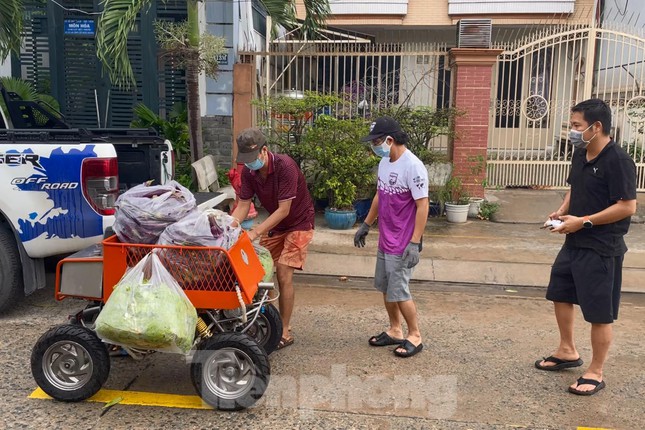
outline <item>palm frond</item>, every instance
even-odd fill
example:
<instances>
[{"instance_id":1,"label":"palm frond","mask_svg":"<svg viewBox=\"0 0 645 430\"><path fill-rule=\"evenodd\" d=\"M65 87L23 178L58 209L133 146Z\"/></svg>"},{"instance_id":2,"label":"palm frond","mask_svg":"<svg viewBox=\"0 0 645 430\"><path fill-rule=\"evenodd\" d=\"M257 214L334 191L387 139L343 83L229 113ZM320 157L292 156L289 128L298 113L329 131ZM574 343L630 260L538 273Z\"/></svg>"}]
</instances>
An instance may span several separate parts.
<instances>
[{"instance_id":1,"label":"palm frond","mask_svg":"<svg viewBox=\"0 0 645 430\"><path fill-rule=\"evenodd\" d=\"M97 55L104 67L108 72L110 79L113 84L126 89L136 84L136 82L128 54L127 43L129 33L135 28L137 16L143 9L150 6L151 0L104 0L102 4L104 8L98 22L97 35Z\"/></svg>"},{"instance_id":2,"label":"palm frond","mask_svg":"<svg viewBox=\"0 0 645 430\"><path fill-rule=\"evenodd\" d=\"M35 88L31 82L19 78L9 77L0 77L0 83L4 88L8 92L16 93L20 98L21 100L25 101L44 102L49 109L48 110L60 111L60 106L58 102L55 98L48 94L41 93ZM5 108L2 97L0 99L0 105Z\"/></svg>"},{"instance_id":3,"label":"palm frond","mask_svg":"<svg viewBox=\"0 0 645 430\"><path fill-rule=\"evenodd\" d=\"M133 112L136 118L131 122L131 127L140 128L146 128L153 127L159 131L162 125L162 119L154 112L144 104L140 103L133 108Z\"/></svg>"},{"instance_id":4,"label":"palm frond","mask_svg":"<svg viewBox=\"0 0 645 430\"><path fill-rule=\"evenodd\" d=\"M0 83L4 87L6 91L16 93L22 100L29 101L37 101L38 93L33 86L31 82L23 80L19 78L9 77L0 77Z\"/></svg>"},{"instance_id":5,"label":"palm frond","mask_svg":"<svg viewBox=\"0 0 645 430\"><path fill-rule=\"evenodd\" d=\"M290 0L261 0L262 3L271 17L274 24L280 25L286 28L293 28L296 23L296 16L295 3Z\"/></svg>"},{"instance_id":6,"label":"palm frond","mask_svg":"<svg viewBox=\"0 0 645 430\"><path fill-rule=\"evenodd\" d=\"M303 32L308 35L314 35L320 28L324 27L326 19L330 15L329 0L302 0L305 10L305 17L302 28ZM297 22L296 15L295 0L261 0L271 18L274 24L280 25L288 29L294 28Z\"/></svg>"},{"instance_id":7,"label":"palm frond","mask_svg":"<svg viewBox=\"0 0 645 430\"><path fill-rule=\"evenodd\" d=\"M311 35L315 34L318 29L324 27L326 19L330 13L330 9L328 0L303 0L306 15L304 20L302 29L306 34Z\"/></svg>"},{"instance_id":8,"label":"palm frond","mask_svg":"<svg viewBox=\"0 0 645 430\"><path fill-rule=\"evenodd\" d=\"M19 54L21 43L21 35L23 24L23 11L24 9L22 0L2 0L0 3L0 61L8 56L12 51Z\"/></svg>"}]
</instances>

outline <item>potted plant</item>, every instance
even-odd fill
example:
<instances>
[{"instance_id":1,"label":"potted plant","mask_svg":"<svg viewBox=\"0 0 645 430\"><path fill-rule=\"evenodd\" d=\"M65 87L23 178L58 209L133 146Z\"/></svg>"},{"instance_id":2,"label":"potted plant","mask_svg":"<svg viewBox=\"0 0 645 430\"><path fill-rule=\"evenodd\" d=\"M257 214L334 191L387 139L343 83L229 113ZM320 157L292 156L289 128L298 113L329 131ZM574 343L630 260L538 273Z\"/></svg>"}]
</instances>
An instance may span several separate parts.
<instances>
[{"instance_id":1,"label":"potted plant","mask_svg":"<svg viewBox=\"0 0 645 430\"><path fill-rule=\"evenodd\" d=\"M485 170L485 160L483 155L478 155L474 156L469 156L467 160L470 165L470 170L474 178L478 178ZM473 218L478 218L480 210L480 205L484 202L484 198L478 197L470 197L470 205L468 213L468 217ZM481 181L482 191L486 188L487 184L487 180L485 178ZM475 179L475 182L478 186L481 182L477 179Z\"/></svg>"},{"instance_id":2,"label":"potted plant","mask_svg":"<svg viewBox=\"0 0 645 430\"><path fill-rule=\"evenodd\" d=\"M454 223L463 223L467 221L470 204L469 196L463 186L461 179L453 176L447 182L441 189L439 192L439 197L445 208L447 220Z\"/></svg>"},{"instance_id":3,"label":"potted plant","mask_svg":"<svg viewBox=\"0 0 645 430\"><path fill-rule=\"evenodd\" d=\"M252 104L260 109L263 116L260 120L260 124L265 127L269 144L293 159L303 168L307 154L305 154L306 150L303 146L305 133L311 128L318 114L329 111L331 106L335 106L343 101L337 96L329 94L321 94L310 90L303 93L296 91L290 91L281 94L254 100Z\"/></svg>"},{"instance_id":4,"label":"potted plant","mask_svg":"<svg viewBox=\"0 0 645 430\"><path fill-rule=\"evenodd\" d=\"M436 189L430 189L428 197L429 197L429 214L428 212L429 217L438 217L442 215L442 205L441 200L439 195L441 190Z\"/></svg>"},{"instance_id":5,"label":"potted plant","mask_svg":"<svg viewBox=\"0 0 645 430\"><path fill-rule=\"evenodd\" d=\"M315 121L313 127L307 129L303 137L303 169L306 177L312 178L311 191L315 199L327 199L329 203L325 211L325 219L331 229L347 229L352 227L356 221L356 211L353 206L359 196L375 182L374 169L379 160L365 145L360 143L360 138L369 132L368 126L364 121L356 120L337 119L326 115L320 115Z\"/></svg>"},{"instance_id":6,"label":"potted plant","mask_svg":"<svg viewBox=\"0 0 645 430\"><path fill-rule=\"evenodd\" d=\"M485 200L480 205L478 217L483 220L491 220L500 207L500 204L496 202L491 202Z\"/></svg>"}]
</instances>

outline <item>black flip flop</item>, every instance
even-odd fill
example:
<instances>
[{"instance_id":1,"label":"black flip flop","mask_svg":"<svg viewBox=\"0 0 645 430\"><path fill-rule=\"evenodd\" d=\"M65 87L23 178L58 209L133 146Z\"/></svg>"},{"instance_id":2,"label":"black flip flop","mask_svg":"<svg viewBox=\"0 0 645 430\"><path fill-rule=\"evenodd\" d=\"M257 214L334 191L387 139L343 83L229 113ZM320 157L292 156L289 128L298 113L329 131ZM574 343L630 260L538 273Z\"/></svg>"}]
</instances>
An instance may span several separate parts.
<instances>
[{"instance_id":1,"label":"black flip flop","mask_svg":"<svg viewBox=\"0 0 645 430\"><path fill-rule=\"evenodd\" d=\"M424 348L422 343L416 346L406 339L394 350L394 354L400 357L405 358L413 356L419 352ZM403 348L406 352L399 352L398 349Z\"/></svg>"},{"instance_id":2,"label":"black flip flop","mask_svg":"<svg viewBox=\"0 0 645 430\"><path fill-rule=\"evenodd\" d=\"M404 342L404 339L398 339L390 336L385 332L383 332L378 335L371 337L368 342L372 346L379 347L384 346L395 345L399 345Z\"/></svg>"},{"instance_id":3,"label":"black flip flop","mask_svg":"<svg viewBox=\"0 0 645 430\"><path fill-rule=\"evenodd\" d=\"M578 367L583 365L583 359L579 358L575 360L564 360L553 356L549 356L535 362L535 367L538 369L548 371L556 371L564 369ZM540 364L543 361L547 362L556 363L551 366L547 366Z\"/></svg>"},{"instance_id":4,"label":"black flip flop","mask_svg":"<svg viewBox=\"0 0 645 430\"><path fill-rule=\"evenodd\" d=\"M603 389L606 385L604 381L600 381L589 379L587 379L580 377L577 381L576 387L580 385L593 385L596 387L592 390L588 391L582 391L575 388L569 387L568 390L569 392L577 395L588 396L592 395Z\"/></svg>"}]
</instances>

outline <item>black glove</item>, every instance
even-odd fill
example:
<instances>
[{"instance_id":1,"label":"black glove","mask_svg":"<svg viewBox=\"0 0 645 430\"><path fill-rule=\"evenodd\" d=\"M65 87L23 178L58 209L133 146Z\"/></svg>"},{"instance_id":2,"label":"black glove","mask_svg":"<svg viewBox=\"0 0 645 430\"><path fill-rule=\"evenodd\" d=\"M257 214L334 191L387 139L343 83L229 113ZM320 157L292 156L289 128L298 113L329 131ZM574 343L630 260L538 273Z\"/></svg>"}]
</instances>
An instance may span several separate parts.
<instances>
[{"instance_id":1,"label":"black glove","mask_svg":"<svg viewBox=\"0 0 645 430\"><path fill-rule=\"evenodd\" d=\"M369 231L370 227L369 225L364 222L363 222L355 234L354 241L354 245L357 247L361 248L365 246L365 239Z\"/></svg>"},{"instance_id":2,"label":"black glove","mask_svg":"<svg viewBox=\"0 0 645 430\"><path fill-rule=\"evenodd\" d=\"M408 268L412 268L417 265L419 261L419 257L420 245L419 243L410 242L405 249L402 258L402 262L404 267Z\"/></svg>"}]
</instances>

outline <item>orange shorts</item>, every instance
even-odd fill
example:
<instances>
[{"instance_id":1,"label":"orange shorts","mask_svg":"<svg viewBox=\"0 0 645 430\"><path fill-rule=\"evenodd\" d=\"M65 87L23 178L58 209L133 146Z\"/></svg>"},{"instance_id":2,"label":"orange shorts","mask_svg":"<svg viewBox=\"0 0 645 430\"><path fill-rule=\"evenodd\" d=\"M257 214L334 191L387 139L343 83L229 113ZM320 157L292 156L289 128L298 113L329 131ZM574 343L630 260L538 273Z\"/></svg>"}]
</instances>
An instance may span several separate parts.
<instances>
[{"instance_id":1,"label":"orange shorts","mask_svg":"<svg viewBox=\"0 0 645 430\"><path fill-rule=\"evenodd\" d=\"M294 231L283 233L274 233L271 238L264 234L260 240L260 244L269 250L275 263L285 265L300 270L303 268L307 254L308 245L313 238L313 230L305 231Z\"/></svg>"}]
</instances>

